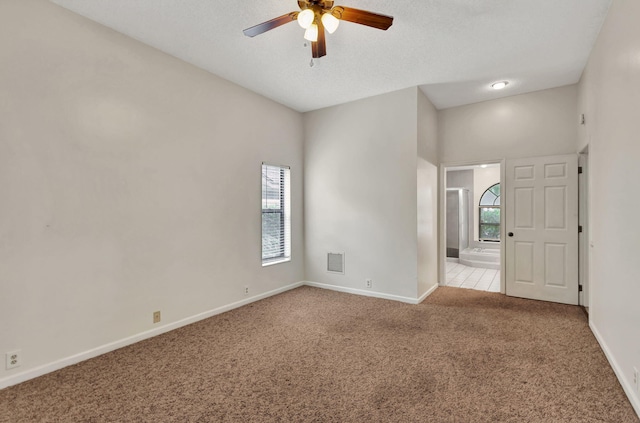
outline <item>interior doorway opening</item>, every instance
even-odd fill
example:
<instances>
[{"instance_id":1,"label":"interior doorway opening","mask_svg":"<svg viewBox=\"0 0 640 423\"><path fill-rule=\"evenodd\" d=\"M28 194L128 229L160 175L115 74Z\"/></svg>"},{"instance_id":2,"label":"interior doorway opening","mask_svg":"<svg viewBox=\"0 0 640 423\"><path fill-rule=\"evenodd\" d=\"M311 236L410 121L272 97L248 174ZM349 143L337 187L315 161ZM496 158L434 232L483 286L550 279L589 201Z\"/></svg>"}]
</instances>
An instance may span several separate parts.
<instances>
[{"instance_id":1,"label":"interior doorway opening","mask_svg":"<svg viewBox=\"0 0 640 423\"><path fill-rule=\"evenodd\" d=\"M503 292L502 285L502 228L501 189L502 172L500 163L483 163L463 166L448 166L444 168L444 237L445 249L444 274L441 278L441 284L445 286L480 290L492 292Z\"/></svg>"}]
</instances>

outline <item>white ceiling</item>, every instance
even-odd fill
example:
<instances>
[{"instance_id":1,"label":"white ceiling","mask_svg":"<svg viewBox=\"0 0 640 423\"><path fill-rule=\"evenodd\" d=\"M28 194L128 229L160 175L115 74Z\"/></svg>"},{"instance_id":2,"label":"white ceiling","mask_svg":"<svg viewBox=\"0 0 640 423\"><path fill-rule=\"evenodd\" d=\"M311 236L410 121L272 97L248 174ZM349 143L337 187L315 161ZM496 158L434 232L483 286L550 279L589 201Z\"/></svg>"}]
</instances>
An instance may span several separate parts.
<instances>
[{"instance_id":1,"label":"white ceiling","mask_svg":"<svg viewBox=\"0 0 640 423\"><path fill-rule=\"evenodd\" d=\"M344 21L335 33L327 36L327 55L310 67L311 47L303 47L303 29L293 22L253 38L243 36L243 29L298 9L297 2L293 0L52 0L53 2L294 109L304 112L418 85L439 109L570 84L578 81L612 0L338 0L335 5L343 5L394 16L393 26L386 32ZM510 80L508 88L501 91L490 90L489 84L498 80Z\"/></svg>"}]
</instances>

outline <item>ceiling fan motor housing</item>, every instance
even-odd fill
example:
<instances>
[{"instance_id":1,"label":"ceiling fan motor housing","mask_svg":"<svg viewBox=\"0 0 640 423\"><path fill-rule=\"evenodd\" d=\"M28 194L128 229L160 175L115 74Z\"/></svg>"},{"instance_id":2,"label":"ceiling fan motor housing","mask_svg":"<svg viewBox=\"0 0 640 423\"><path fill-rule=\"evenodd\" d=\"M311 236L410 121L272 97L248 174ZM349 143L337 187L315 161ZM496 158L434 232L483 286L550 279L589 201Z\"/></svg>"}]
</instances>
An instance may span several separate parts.
<instances>
[{"instance_id":1,"label":"ceiling fan motor housing","mask_svg":"<svg viewBox=\"0 0 640 423\"><path fill-rule=\"evenodd\" d=\"M334 2L333 0L298 0L298 4L301 10L304 10L308 8L317 8L326 11L330 10L333 6Z\"/></svg>"}]
</instances>

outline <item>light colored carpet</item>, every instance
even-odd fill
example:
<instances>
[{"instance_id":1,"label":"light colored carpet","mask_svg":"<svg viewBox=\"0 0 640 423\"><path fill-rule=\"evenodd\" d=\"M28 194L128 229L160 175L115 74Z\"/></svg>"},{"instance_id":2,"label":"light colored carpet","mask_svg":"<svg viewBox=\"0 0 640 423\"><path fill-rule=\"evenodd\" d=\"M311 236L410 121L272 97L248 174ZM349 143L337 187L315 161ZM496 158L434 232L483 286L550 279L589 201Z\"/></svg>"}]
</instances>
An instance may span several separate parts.
<instances>
[{"instance_id":1,"label":"light colored carpet","mask_svg":"<svg viewBox=\"0 0 640 423\"><path fill-rule=\"evenodd\" d=\"M590 330L583 312L576 307L518 299L478 291L442 287L418 306L303 287L139 343L4 390L0 391L0 422L436 422L639 422Z\"/></svg>"}]
</instances>

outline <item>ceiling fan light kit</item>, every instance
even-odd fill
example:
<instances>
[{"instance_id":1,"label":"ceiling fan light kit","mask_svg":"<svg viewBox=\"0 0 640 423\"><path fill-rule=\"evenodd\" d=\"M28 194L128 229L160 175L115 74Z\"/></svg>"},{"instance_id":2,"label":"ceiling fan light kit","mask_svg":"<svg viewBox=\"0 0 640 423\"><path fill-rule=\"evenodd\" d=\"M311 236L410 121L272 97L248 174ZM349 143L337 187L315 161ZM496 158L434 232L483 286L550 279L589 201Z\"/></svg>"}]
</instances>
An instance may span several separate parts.
<instances>
[{"instance_id":1,"label":"ceiling fan light kit","mask_svg":"<svg viewBox=\"0 0 640 423\"><path fill-rule=\"evenodd\" d=\"M308 29L314 21L315 17L313 10L309 9L306 9L298 13L298 15L297 20L300 26L304 29Z\"/></svg>"},{"instance_id":2,"label":"ceiling fan light kit","mask_svg":"<svg viewBox=\"0 0 640 423\"><path fill-rule=\"evenodd\" d=\"M321 20L326 30L331 34L333 34L339 26L340 20L338 19L330 13L324 13L322 16Z\"/></svg>"},{"instance_id":3,"label":"ceiling fan light kit","mask_svg":"<svg viewBox=\"0 0 640 423\"><path fill-rule=\"evenodd\" d=\"M318 38L318 25L314 24L311 24L305 31L304 38L309 41L316 42L317 42Z\"/></svg>"},{"instance_id":4,"label":"ceiling fan light kit","mask_svg":"<svg viewBox=\"0 0 640 423\"><path fill-rule=\"evenodd\" d=\"M325 30L331 34L336 31L341 20L347 21L386 31L393 24L393 17L363 10L334 5L334 0L297 0L301 11L296 11L270 20L246 29L242 32L247 36L253 37L295 20L305 31L304 38L311 42L312 58L319 58L326 55L326 49Z\"/></svg>"}]
</instances>

